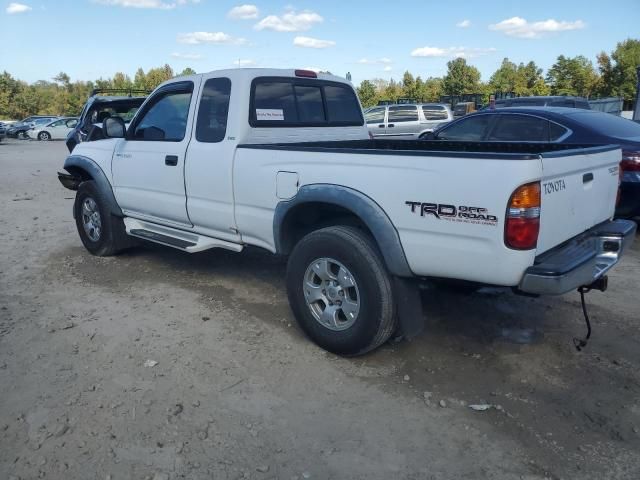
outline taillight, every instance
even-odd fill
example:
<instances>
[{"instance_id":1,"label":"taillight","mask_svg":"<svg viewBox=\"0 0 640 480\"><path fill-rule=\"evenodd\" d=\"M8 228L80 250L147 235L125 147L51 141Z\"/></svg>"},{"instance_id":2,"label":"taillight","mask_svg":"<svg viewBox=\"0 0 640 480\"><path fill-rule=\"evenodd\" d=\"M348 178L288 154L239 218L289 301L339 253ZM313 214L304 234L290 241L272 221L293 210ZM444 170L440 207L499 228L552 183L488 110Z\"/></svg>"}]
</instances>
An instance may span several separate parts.
<instances>
[{"instance_id":1,"label":"taillight","mask_svg":"<svg viewBox=\"0 0 640 480\"><path fill-rule=\"evenodd\" d=\"M622 166L619 166L618 171L619 172L618 185L616 200L616 208L619 204L621 199L621 186L623 178L624 170L623 172Z\"/></svg>"},{"instance_id":2,"label":"taillight","mask_svg":"<svg viewBox=\"0 0 640 480\"><path fill-rule=\"evenodd\" d=\"M541 193L539 181L520 186L513 193L508 204L505 226L505 245L510 248L520 250L528 250L536 247L539 233L540 221Z\"/></svg>"},{"instance_id":3,"label":"taillight","mask_svg":"<svg viewBox=\"0 0 640 480\"><path fill-rule=\"evenodd\" d=\"M640 151L634 151L622 150L622 160L620 165L623 171L640 171Z\"/></svg>"}]
</instances>

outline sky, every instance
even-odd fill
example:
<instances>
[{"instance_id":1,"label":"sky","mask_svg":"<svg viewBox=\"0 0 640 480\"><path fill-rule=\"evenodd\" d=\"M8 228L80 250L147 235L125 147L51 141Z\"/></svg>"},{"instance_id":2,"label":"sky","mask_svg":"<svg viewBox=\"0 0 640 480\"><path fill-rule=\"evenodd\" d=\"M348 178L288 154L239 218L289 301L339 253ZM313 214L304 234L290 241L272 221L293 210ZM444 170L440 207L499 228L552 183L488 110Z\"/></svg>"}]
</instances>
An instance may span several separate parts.
<instances>
[{"instance_id":1,"label":"sky","mask_svg":"<svg viewBox=\"0 0 640 480\"><path fill-rule=\"evenodd\" d=\"M74 80L92 80L110 77L119 70L133 77L138 66L146 70L169 63L177 73L188 66L199 72L241 66L322 69L344 77L350 71L354 84L372 78L399 79L406 70L424 78L446 74L446 62L456 57L463 57L479 69L486 81L505 57L517 63L533 60L546 71L562 53L567 56L583 55L595 62L596 53L613 50L617 42L630 38L640 38L640 0L578 1L561 0L512 1L350 0L237 1L211 0L20 0L15 2L0 0L0 68L25 81L49 80L63 70Z\"/></svg>"}]
</instances>

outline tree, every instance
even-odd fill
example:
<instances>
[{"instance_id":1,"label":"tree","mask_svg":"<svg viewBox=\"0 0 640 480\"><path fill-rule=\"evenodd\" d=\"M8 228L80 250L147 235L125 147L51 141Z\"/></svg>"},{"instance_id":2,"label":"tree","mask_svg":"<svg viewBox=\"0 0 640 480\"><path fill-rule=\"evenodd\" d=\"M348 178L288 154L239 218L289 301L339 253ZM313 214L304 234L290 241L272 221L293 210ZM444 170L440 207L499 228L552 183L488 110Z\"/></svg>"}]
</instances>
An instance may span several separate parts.
<instances>
[{"instance_id":1,"label":"tree","mask_svg":"<svg viewBox=\"0 0 640 480\"><path fill-rule=\"evenodd\" d=\"M599 79L598 75L593 66L592 62L583 56L578 56L571 58L560 55L547 73L547 81L550 85L552 94L557 95L574 95L588 97L594 93L598 87Z\"/></svg>"},{"instance_id":2,"label":"tree","mask_svg":"<svg viewBox=\"0 0 640 480\"><path fill-rule=\"evenodd\" d=\"M363 107L367 107L372 106L376 104L376 96L377 98L375 87L372 82L368 80L364 80L357 89L357 93L361 103Z\"/></svg>"},{"instance_id":3,"label":"tree","mask_svg":"<svg viewBox=\"0 0 640 480\"><path fill-rule=\"evenodd\" d=\"M189 67L187 67L178 75L181 76L185 76L192 75L196 74L196 71Z\"/></svg>"},{"instance_id":4,"label":"tree","mask_svg":"<svg viewBox=\"0 0 640 480\"><path fill-rule=\"evenodd\" d=\"M613 95L623 97L625 101L629 102L635 100L637 78L636 67L640 65L640 40L628 39L617 44L616 49L612 52L610 56L603 52L598 55L597 60L602 81L600 87L600 92L604 95Z\"/></svg>"},{"instance_id":5,"label":"tree","mask_svg":"<svg viewBox=\"0 0 640 480\"><path fill-rule=\"evenodd\" d=\"M505 92L514 93L522 96L535 95L539 95L548 93L548 89L544 88L544 80L542 76L542 70L532 61L526 64L522 63L518 65L512 62L508 58L504 58L501 65L491 77L489 83L491 93Z\"/></svg>"},{"instance_id":6,"label":"tree","mask_svg":"<svg viewBox=\"0 0 640 480\"><path fill-rule=\"evenodd\" d=\"M459 95L463 94L476 93L480 85L480 73L477 68L467 64L465 58L457 58L447 63L447 73L443 79L443 90L446 95Z\"/></svg>"}]
</instances>

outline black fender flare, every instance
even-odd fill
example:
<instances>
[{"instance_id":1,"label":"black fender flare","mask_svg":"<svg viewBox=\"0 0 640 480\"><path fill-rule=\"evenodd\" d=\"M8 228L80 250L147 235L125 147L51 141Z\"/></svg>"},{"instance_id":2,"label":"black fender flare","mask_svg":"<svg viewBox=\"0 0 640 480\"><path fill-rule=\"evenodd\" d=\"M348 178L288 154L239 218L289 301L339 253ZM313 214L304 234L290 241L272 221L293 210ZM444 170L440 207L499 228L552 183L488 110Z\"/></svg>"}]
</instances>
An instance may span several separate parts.
<instances>
[{"instance_id":1,"label":"black fender flare","mask_svg":"<svg viewBox=\"0 0 640 480\"><path fill-rule=\"evenodd\" d=\"M102 194L107 203L107 207L110 211L112 215L123 217L124 215L117 202L110 183L104 172L96 162L87 157L79 155L69 155L64 162L64 169L73 175L79 170L83 170L91 177Z\"/></svg>"},{"instance_id":2,"label":"black fender flare","mask_svg":"<svg viewBox=\"0 0 640 480\"><path fill-rule=\"evenodd\" d=\"M301 187L294 198L279 202L275 208L273 224L275 246L277 253L285 254L289 253L284 246L283 236L287 234L282 228L287 215L293 208L305 203L325 203L335 205L350 211L359 218L371 232L383 256L386 265L392 275L402 277L413 277L406 258L397 230L383 209L371 198L359 191L348 187L331 184L312 184Z\"/></svg>"}]
</instances>

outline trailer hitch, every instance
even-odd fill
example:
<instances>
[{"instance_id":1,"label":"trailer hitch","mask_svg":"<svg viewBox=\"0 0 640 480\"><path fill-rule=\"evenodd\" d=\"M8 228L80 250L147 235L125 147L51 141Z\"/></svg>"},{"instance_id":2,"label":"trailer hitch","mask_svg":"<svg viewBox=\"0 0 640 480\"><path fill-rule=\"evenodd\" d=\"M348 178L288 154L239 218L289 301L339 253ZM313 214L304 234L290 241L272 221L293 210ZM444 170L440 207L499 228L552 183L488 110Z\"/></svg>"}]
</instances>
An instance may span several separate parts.
<instances>
[{"instance_id":1,"label":"trailer hitch","mask_svg":"<svg viewBox=\"0 0 640 480\"><path fill-rule=\"evenodd\" d=\"M590 320L586 307L585 296L586 293L592 290L598 290L602 292L606 291L608 284L608 277L604 275L593 282L589 285L579 287L577 290L579 292L581 300L581 305L587 329L587 335L583 338L574 337L573 340L574 345L577 351L582 351L582 349L586 347L591 335L592 331Z\"/></svg>"}]
</instances>

